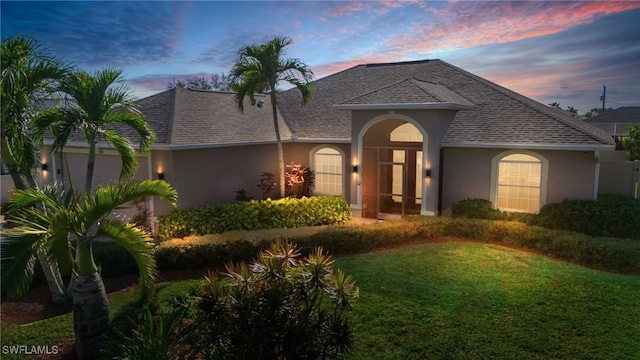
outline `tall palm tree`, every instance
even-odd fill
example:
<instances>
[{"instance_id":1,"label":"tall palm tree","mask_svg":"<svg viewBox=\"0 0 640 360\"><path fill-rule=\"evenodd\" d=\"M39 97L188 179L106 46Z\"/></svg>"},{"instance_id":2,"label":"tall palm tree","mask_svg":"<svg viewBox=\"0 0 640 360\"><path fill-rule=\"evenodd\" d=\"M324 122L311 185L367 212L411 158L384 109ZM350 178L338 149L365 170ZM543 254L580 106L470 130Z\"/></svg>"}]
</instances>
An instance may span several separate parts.
<instances>
[{"instance_id":1,"label":"tall palm tree","mask_svg":"<svg viewBox=\"0 0 640 360\"><path fill-rule=\"evenodd\" d=\"M34 127L34 120L39 113L37 104L42 97L53 91L52 85L69 71L69 67L51 55L48 50L31 37L17 36L8 38L2 40L0 59L1 63L0 89L1 93L1 108L0 140L1 158L8 169L16 189L37 188L35 173L39 160L39 154L42 143L42 137L37 135L42 133ZM39 260L54 300L56 302L64 301L66 297L63 288L62 279L58 270L53 264L49 264L41 251Z\"/></svg>"},{"instance_id":2,"label":"tall palm tree","mask_svg":"<svg viewBox=\"0 0 640 360\"><path fill-rule=\"evenodd\" d=\"M123 182L98 188L94 193L84 193L80 197L73 190L65 191L59 183L48 185L42 190L32 189L18 190L5 207L7 218L20 227L2 230L3 240L1 244L1 277L2 295L9 297L20 295L27 290L33 276L36 249L44 249L50 259L55 260L63 271L77 273L77 281L72 289L74 326L77 353L80 359L92 359L98 356L101 335L110 325L111 321L108 302L101 277L93 258L92 245L97 238L109 238L126 250L136 262L139 270L138 299L146 303L152 298L156 272L155 261L152 252L152 240L148 233L132 224L108 217L114 209L128 202L145 197L156 196L169 202L175 206L177 193L168 183L158 180L147 180L140 182ZM34 206L40 203L46 204L45 208Z\"/></svg>"},{"instance_id":3,"label":"tall palm tree","mask_svg":"<svg viewBox=\"0 0 640 360\"><path fill-rule=\"evenodd\" d=\"M123 83L122 70L116 69L104 69L91 73L79 70L61 82L60 91L71 97L74 104L65 108L59 108L42 118L40 124L41 128L52 126L54 134L53 150L57 152L61 151L75 131L81 132L87 142L89 149L84 191L91 192L96 154L96 145L98 141L103 140L112 145L120 155L122 163L120 179L133 175L137 167L137 162L135 150L129 140L117 131L116 127L122 124L133 128L139 136L139 151L148 151L155 140L155 134L142 115L136 108L129 88Z\"/></svg>"},{"instance_id":4,"label":"tall palm tree","mask_svg":"<svg viewBox=\"0 0 640 360\"><path fill-rule=\"evenodd\" d=\"M235 99L240 111L244 109L243 101L247 95L250 99L251 103L255 104L254 93L259 92L268 92L270 95L276 139L278 150L278 158L280 181L280 196L285 197L285 168L282 143L277 116L277 107L276 96L278 83L286 82L294 86L301 92L303 106L309 101L311 93L309 84L313 77L312 71L301 60L293 58L283 59L285 47L294 43L291 38L279 36L263 44L246 46L239 50L239 57L230 73L232 88L236 92Z\"/></svg>"}]
</instances>

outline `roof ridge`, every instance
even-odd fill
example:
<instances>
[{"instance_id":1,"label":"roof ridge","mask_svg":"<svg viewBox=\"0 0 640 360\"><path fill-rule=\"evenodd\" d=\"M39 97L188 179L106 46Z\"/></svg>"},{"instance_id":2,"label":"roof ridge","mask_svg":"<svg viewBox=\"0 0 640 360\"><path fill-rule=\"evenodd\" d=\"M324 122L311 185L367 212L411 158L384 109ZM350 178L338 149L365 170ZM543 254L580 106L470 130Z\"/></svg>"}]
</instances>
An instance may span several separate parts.
<instances>
[{"instance_id":1,"label":"roof ridge","mask_svg":"<svg viewBox=\"0 0 640 360\"><path fill-rule=\"evenodd\" d=\"M571 121L561 118L550 112L544 112L537 107L530 104L530 102L538 102L506 88L498 84L468 72L447 62L441 61L442 64L460 72L464 75L472 78L500 93L524 105L537 112L545 115L567 126L580 132L597 141L606 145L611 145L607 138L601 137L601 134L597 134L595 127L585 123L589 127L594 128L594 131L588 131L585 129L581 128Z\"/></svg>"},{"instance_id":2,"label":"roof ridge","mask_svg":"<svg viewBox=\"0 0 640 360\"><path fill-rule=\"evenodd\" d=\"M423 82L436 85L440 85L453 92L453 91L447 87L441 84L433 82L419 80L414 77L412 77L408 80L411 82L419 89L426 94L433 97L439 101L442 102L446 102L446 99L442 98L436 94L428 92L427 90L423 88L418 84L415 82ZM459 97L460 95L455 92L453 93L457 94Z\"/></svg>"},{"instance_id":3,"label":"roof ridge","mask_svg":"<svg viewBox=\"0 0 640 360\"><path fill-rule=\"evenodd\" d=\"M173 138L175 122L174 120L175 114L175 106L177 94L177 87L170 90L171 92L169 99L169 117L167 127L168 131L167 140L167 144L171 145Z\"/></svg>"},{"instance_id":4,"label":"roof ridge","mask_svg":"<svg viewBox=\"0 0 640 360\"><path fill-rule=\"evenodd\" d=\"M381 87L372 90L355 96L346 100L342 101L342 103L345 103L356 99L360 97L368 95L390 87L401 83L410 80L410 78L404 78L404 79L397 81Z\"/></svg>"}]
</instances>

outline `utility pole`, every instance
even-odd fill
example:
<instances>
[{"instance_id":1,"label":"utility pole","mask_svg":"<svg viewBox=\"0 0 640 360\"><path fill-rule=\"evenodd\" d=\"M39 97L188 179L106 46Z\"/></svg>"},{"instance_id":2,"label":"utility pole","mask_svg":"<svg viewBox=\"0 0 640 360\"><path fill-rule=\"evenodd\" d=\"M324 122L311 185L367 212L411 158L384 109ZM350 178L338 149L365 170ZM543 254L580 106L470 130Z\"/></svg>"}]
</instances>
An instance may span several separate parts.
<instances>
[{"instance_id":1,"label":"utility pole","mask_svg":"<svg viewBox=\"0 0 640 360\"><path fill-rule=\"evenodd\" d=\"M600 98L601 101L602 99L602 112L606 111L605 110L606 91L606 87L604 83L603 86L603 94Z\"/></svg>"}]
</instances>

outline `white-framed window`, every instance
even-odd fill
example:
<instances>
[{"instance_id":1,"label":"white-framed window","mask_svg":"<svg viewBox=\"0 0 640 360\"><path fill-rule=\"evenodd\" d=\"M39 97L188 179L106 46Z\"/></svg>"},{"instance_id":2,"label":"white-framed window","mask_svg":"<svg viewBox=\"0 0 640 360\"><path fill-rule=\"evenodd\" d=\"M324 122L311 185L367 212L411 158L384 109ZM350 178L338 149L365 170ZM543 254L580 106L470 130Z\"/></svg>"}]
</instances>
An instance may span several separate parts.
<instances>
[{"instance_id":1,"label":"white-framed window","mask_svg":"<svg viewBox=\"0 0 640 360\"><path fill-rule=\"evenodd\" d=\"M521 212L538 212L541 206L543 206L546 198L546 184L548 161L538 154L528 151L510 151L497 155L492 162L492 201L495 208L506 211Z\"/></svg>"},{"instance_id":2,"label":"white-framed window","mask_svg":"<svg viewBox=\"0 0 640 360\"><path fill-rule=\"evenodd\" d=\"M344 173L344 158L342 153L336 149L331 147L320 147L312 150L312 162L315 175L315 186L314 193L321 195L343 195Z\"/></svg>"}]
</instances>

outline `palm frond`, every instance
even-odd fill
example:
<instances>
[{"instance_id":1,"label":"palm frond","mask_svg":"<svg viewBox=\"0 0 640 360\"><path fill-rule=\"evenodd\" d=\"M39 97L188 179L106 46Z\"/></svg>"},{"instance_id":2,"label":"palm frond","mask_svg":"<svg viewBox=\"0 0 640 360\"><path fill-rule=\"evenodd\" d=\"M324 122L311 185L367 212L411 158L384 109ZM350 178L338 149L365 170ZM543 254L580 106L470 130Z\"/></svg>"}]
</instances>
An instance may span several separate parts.
<instances>
[{"instance_id":1,"label":"palm frond","mask_svg":"<svg viewBox=\"0 0 640 360\"><path fill-rule=\"evenodd\" d=\"M156 196L168 202L174 207L177 199L177 191L171 185L164 181L158 180L145 180L140 182L126 181L116 185L112 184L101 187L92 194L86 197L83 206L84 222L89 227L112 212L116 208L128 202L142 198Z\"/></svg>"},{"instance_id":2,"label":"palm frond","mask_svg":"<svg viewBox=\"0 0 640 360\"><path fill-rule=\"evenodd\" d=\"M3 239L0 243L0 253L1 291L3 296L10 298L24 294L28 289L33 277L36 258L36 251L42 238L43 233L30 231L23 229L17 228L2 231L2 235Z\"/></svg>"},{"instance_id":3,"label":"palm frond","mask_svg":"<svg viewBox=\"0 0 640 360\"><path fill-rule=\"evenodd\" d=\"M123 136L112 130L105 130L103 133L107 142L113 145L120 156L121 160L121 167L120 178L121 180L127 178L132 177L135 173L138 164L135 152L131 143Z\"/></svg>"},{"instance_id":4,"label":"palm frond","mask_svg":"<svg viewBox=\"0 0 640 360\"><path fill-rule=\"evenodd\" d=\"M131 112L131 110L127 112L118 111L111 114L108 121L111 123L120 123L128 125L135 130L140 137L139 146L139 151L149 151L151 145L155 144L156 137L155 133L146 121L143 115L136 112Z\"/></svg>"},{"instance_id":5,"label":"palm frond","mask_svg":"<svg viewBox=\"0 0 640 360\"><path fill-rule=\"evenodd\" d=\"M132 224L127 224L121 221L114 219L104 219L100 224L96 232L96 236L109 238L113 240L127 251L135 259L139 272L139 281L137 291L137 298L147 305L152 298L157 274L157 270L153 253L152 240L148 233Z\"/></svg>"}]
</instances>

